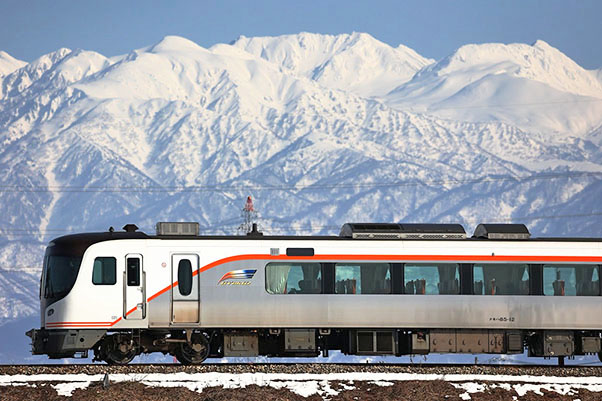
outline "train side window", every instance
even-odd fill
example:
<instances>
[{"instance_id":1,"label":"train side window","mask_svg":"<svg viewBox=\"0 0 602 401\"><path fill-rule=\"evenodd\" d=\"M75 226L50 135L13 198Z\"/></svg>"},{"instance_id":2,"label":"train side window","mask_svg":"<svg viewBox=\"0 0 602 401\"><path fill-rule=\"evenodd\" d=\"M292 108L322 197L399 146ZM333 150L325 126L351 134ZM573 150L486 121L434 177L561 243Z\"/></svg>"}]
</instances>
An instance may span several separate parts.
<instances>
[{"instance_id":1,"label":"train side window","mask_svg":"<svg viewBox=\"0 0 602 401\"><path fill-rule=\"evenodd\" d=\"M189 259L181 259L178 264L178 287L179 291L182 296L187 296L191 294L192 290L192 284L193 280L192 271L192 265Z\"/></svg>"},{"instance_id":2,"label":"train side window","mask_svg":"<svg viewBox=\"0 0 602 401\"><path fill-rule=\"evenodd\" d=\"M386 263L337 263L335 266L335 294L391 294L391 273L390 264Z\"/></svg>"},{"instance_id":3,"label":"train side window","mask_svg":"<svg viewBox=\"0 0 602 401\"><path fill-rule=\"evenodd\" d=\"M475 264L473 272L473 287L475 295L529 295L529 270L527 264L509 264Z\"/></svg>"},{"instance_id":4,"label":"train side window","mask_svg":"<svg viewBox=\"0 0 602 401\"><path fill-rule=\"evenodd\" d=\"M543 265L544 295L551 296L600 296L599 266L595 265Z\"/></svg>"},{"instance_id":5,"label":"train side window","mask_svg":"<svg viewBox=\"0 0 602 401\"><path fill-rule=\"evenodd\" d=\"M447 263L406 263L404 266L404 293L409 294L423 294L427 295L448 294L460 294L460 273L459 264Z\"/></svg>"},{"instance_id":6,"label":"train side window","mask_svg":"<svg viewBox=\"0 0 602 401\"><path fill-rule=\"evenodd\" d=\"M113 257L97 257L94 261L92 282L96 285L114 285L116 282L116 259Z\"/></svg>"},{"instance_id":7,"label":"train side window","mask_svg":"<svg viewBox=\"0 0 602 401\"><path fill-rule=\"evenodd\" d=\"M140 286L140 258L127 258L126 264L127 266L127 286Z\"/></svg>"},{"instance_id":8,"label":"train side window","mask_svg":"<svg viewBox=\"0 0 602 401\"><path fill-rule=\"evenodd\" d=\"M322 274L321 263L305 263L289 262L279 263L270 263L266 265L266 291L271 294L318 294L322 293Z\"/></svg>"}]
</instances>

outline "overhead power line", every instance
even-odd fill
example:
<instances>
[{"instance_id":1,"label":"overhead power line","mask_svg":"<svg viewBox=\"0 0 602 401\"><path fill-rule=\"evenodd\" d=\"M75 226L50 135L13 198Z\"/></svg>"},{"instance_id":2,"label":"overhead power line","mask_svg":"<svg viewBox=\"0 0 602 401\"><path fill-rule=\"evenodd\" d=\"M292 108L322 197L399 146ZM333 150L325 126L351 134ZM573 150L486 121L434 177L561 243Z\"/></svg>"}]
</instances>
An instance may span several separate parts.
<instances>
[{"instance_id":1,"label":"overhead power line","mask_svg":"<svg viewBox=\"0 0 602 401\"><path fill-rule=\"evenodd\" d=\"M296 224L292 221L279 220L277 223L285 225L269 226L269 219L265 219L266 223L265 229L266 233L314 232L326 230L337 231L341 228L340 225L308 225ZM602 212L594 212L590 213L558 214L527 216L520 216L509 218L496 218L492 219L487 223L518 223L528 221L551 219L597 217L602 216ZM31 229L22 229L7 227L4 228L0 227L0 234L16 236L51 235L49 234L59 235L71 233L75 233L74 229L60 228L41 230L33 228ZM235 233L239 226L231 225L217 225L208 227L200 227L201 234L206 235L223 235L223 233ZM77 232L93 232L106 231L102 229L82 229Z\"/></svg>"},{"instance_id":2,"label":"overhead power line","mask_svg":"<svg viewBox=\"0 0 602 401\"><path fill-rule=\"evenodd\" d=\"M602 102L602 99L583 99L579 100L556 101L540 102L512 103L501 104L481 105L459 106L439 107L435 107L427 109L428 112L435 112L441 110L469 109L483 109L506 108L536 106L561 105L568 104L593 103Z\"/></svg>"},{"instance_id":3,"label":"overhead power line","mask_svg":"<svg viewBox=\"0 0 602 401\"><path fill-rule=\"evenodd\" d=\"M404 181L360 183L312 184L304 186L296 185L241 185L235 186L223 185L179 186L161 186L157 185L133 186L98 186L94 185L84 186L36 186L14 185L0 185L0 193L57 192L79 192L128 193L136 192L149 193L155 192L159 193L186 192L221 192L275 190L293 190L291 191L330 189L351 189L418 186L423 185L477 184L491 182L509 181L518 182L524 182L565 178L578 178L585 177L602 178L602 172L564 172L560 173L545 173L522 177L506 176L492 176L470 179L443 179L423 180L416 178Z\"/></svg>"}]
</instances>

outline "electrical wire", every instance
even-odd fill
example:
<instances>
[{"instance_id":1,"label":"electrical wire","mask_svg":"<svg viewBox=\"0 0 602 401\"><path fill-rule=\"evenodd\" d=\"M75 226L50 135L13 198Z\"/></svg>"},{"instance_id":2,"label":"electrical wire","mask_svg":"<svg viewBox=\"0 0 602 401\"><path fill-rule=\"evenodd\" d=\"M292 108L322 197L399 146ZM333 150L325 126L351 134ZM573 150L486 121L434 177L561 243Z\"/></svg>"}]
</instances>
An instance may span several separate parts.
<instances>
[{"instance_id":1,"label":"electrical wire","mask_svg":"<svg viewBox=\"0 0 602 401\"><path fill-rule=\"evenodd\" d=\"M521 107L536 106L557 105L568 104L587 103L591 103L602 102L602 99L583 99L579 100L576 100L540 102L518 103L497 104L487 105L456 106L442 107L435 107L427 109L430 112L436 112L440 110L470 109L485 109L506 108Z\"/></svg>"},{"instance_id":2,"label":"electrical wire","mask_svg":"<svg viewBox=\"0 0 602 401\"><path fill-rule=\"evenodd\" d=\"M270 219L260 219L266 226L264 229L265 233L317 232L324 231L336 231L340 230L341 225L312 225L306 226L293 224L294 221L279 220L278 223L288 224L290 225L280 225L270 226ZM550 215L522 216L499 219L493 219L488 223L512 223L528 221L550 219L573 218L598 217L602 216L602 212L594 212L590 213L560 214ZM64 228L57 228L41 230L37 229L27 229L7 227L0 227L0 234L15 236L28 236L73 233L74 229ZM229 232L236 232L239 226L237 225L214 225L209 227L200 227L199 230L203 235L222 235ZM104 229L91 228L93 229L82 229L81 232L101 232L106 230Z\"/></svg>"},{"instance_id":3,"label":"electrical wire","mask_svg":"<svg viewBox=\"0 0 602 401\"><path fill-rule=\"evenodd\" d=\"M328 189L354 189L415 186L426 185L475 184L510 181L522 183L532 181L565 178L578 178L585 177L602 178L602 172L565 172L561 173L547 173L522 177L484 177L472 179L454 179L420 180L414 179L410 181L379 182L347 184L343 183L333 184L316 184L303 186L291 185L242 185L236 186L214 185L192 186L96 186L92 185L86 186L34 186L12 185L0 185L0 193L57 192L83 192L124 193L141 192L146 193L159 192L222 192L276 190L287 190L298 191Z\"/></svg>"}]
</instances>

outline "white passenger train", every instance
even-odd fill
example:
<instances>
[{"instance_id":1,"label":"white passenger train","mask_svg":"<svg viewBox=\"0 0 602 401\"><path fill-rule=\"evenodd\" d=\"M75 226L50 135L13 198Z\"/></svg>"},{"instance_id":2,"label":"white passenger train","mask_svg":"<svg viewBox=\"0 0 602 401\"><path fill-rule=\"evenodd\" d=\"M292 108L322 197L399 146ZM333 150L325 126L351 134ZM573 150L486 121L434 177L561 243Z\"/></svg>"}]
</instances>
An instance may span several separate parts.
<instances>
[{"instance_id":1,"label":"white passenger train","mask_svg":"<svg viewBox=\"0 0 602 401\"><path fill-rule=\"evenodd\" d=\"M154 237L137 231L135 225L127 225L122 232L76 234L57 238L47 246L40 288L41 328L29 330L33 353L58 358L86 355L94 349L95 359L117 364L128 364L137 354L157 352L173 354L184 364L200 363L208 357L267 356L317 356L335 350L354 355L398 355L436 353L523 353L526 346L531 356L558 357L601 353L602 307L601 287L602 239L575 239L531 238L525 225L479 225L473 237L468 239L461 225L397 224L345 224L339 237L271 237L254 231L245 236L198 236L198 223L159 223Z\"/></svg>"}]
</instances>

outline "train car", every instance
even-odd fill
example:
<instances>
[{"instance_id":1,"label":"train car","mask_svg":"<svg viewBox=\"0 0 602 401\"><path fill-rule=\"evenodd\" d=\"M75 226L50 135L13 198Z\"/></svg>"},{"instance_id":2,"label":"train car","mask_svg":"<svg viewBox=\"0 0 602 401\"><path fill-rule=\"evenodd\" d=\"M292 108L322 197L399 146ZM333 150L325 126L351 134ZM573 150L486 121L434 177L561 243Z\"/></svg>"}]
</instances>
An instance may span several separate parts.
<instances>
[{"instance_id":1,"label":"train car","mask_svg":"<svg viewBox=\"0 0 602 401\"><path fill-rule=\"evenodd\" d=\"M32 353L57 358L85 356L93 349L94 359L113 364L128 364L137 354L159 352L173 355L183 364L201 363L208 357L302 356L315 357L335 349L349 355L406 355L435 353L508 354L529 352L529 356L562 358L588 354L601 354L602 310L601 283L602 239L531 238L525 225L480 224L471 238L459 224L345 224L339 236L265 236L255 230L244 236L200 236L198 223L158 223L156 235L141 233L135 225L125 225L124 230L70 235L55 239L47 246L40 286L41 326L26 333L32 340Z\"/></svg>"}]
</instances>

